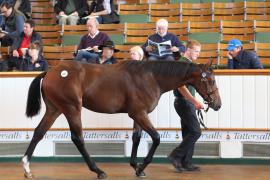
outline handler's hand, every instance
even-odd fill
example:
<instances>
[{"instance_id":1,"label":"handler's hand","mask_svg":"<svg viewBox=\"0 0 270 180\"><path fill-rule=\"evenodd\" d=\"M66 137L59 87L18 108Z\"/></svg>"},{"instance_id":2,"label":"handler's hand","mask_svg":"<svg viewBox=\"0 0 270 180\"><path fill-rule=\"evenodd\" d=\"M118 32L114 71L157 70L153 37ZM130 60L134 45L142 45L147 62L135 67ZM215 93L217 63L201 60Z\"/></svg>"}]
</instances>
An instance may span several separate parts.
<instances>
[{"instance_id":1,"label":"handler's hand","mask_svg":"<svg viewBox=\"0 0 270 180\"><path fill-rule=\"evenodd\" d=\"M197 110L202 109L204 109L204 105L199 101L196 99L194 99L193 103L194 105Z\"/></svg>"}]
</instances>

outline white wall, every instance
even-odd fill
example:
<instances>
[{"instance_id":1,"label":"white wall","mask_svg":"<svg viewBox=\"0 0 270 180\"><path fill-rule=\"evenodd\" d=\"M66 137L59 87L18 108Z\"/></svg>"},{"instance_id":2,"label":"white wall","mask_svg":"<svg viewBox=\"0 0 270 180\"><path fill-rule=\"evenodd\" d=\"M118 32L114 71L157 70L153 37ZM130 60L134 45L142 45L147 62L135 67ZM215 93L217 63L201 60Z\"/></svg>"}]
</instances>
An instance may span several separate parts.
<instances>
[{"instance_id":1,"label":"white wall","mask_svg":"<svg viewBox=\"0 0 270 180\"><path fill-rule=\"evenodd\" d=\"M222 101L222 108L217 112L210 109L208 113L204 114L206 121L206 125L211 128L270 128L270 76L259 75L253 76L223 76L216 76L216 77ZM24 116L25 111L28 88L33 78L13 78L0 78L0 99L1 105L0 112L1 116L0 123L0 128L32 128L36 127L45 111L45 107L43 104L41 114L32 119L28 119ZM133 125L133 121L125 114L117 114L111 115L92 112L84 109L82 114L83 128L131 128ZM179 118L176 113L173 106L174 97L171 91L163 95L162 96L156 109L149 115L155 127L160 128L176 128L180 127ZM64 117L60 116L52 127L55 128L69 128Z\"/></svg>"}]
</instances>

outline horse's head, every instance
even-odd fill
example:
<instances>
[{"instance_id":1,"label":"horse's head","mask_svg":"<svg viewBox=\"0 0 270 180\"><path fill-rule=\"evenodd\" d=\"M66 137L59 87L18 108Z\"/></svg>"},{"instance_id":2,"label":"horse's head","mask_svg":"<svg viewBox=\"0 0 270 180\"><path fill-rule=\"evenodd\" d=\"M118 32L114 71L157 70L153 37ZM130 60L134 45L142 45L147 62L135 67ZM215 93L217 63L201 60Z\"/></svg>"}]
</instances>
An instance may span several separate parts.
<instances>
[{"instance_id":1,"label":"horse's head","mask_svg":"<svg viewBox=\"0 0 270 180\"><path fill-rule=\"evenodd\" d=\"M220 95L218 90L213 72L214 71L210 68L212 63L213 62L209 62L206 64L199 65L199 71L194 72L195 77L196 76L191 84L194 86L197 91L202 97L204 99L205 103L209 105L209 107L210 107L216 111L220 109L221 105L221 100Z\"/></svg>"}]
</instances>

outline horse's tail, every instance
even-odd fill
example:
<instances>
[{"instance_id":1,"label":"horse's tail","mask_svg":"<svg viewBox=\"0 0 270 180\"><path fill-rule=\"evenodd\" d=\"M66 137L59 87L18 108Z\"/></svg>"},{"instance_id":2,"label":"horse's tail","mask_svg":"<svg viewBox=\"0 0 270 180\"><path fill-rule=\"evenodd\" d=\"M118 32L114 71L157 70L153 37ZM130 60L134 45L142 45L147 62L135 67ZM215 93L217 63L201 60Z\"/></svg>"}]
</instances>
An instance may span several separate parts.
<instances>
[{"instance_id":1,"label":"horse's tail","mask_svg":"<svg viewBox=\"0 0 270 180\"><path fill-rule=\"evenodd\" d=\"M32 117L36 115L40 112L41 106L41 99L40 86L40 82L42 78L44 78L47 72L42 72L44 73L39 74L32 82L29 88L28 93L27 103L26 110L26 116L28 117Z\"/></svg>"}]
</instances>

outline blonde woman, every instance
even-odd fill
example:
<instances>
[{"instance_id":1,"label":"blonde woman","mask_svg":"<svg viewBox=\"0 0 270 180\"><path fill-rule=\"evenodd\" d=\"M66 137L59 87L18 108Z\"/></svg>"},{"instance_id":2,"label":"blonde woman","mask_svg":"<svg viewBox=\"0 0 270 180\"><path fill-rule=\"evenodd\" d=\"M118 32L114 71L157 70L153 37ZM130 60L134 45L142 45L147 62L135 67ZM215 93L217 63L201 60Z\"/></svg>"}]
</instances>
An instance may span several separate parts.
<instances>
[{"instance_id":1,"label":"blonde woman","mask_svg":"<svg viewBox=\"0 0 270 180\"><path fill-rule=\"evenodd\" d=\"M143 60L144 56L144 54L143 49L139 46L135 46L131 48L130 51L130 56L131 60Z\"/></svg>"}]
</instances>

